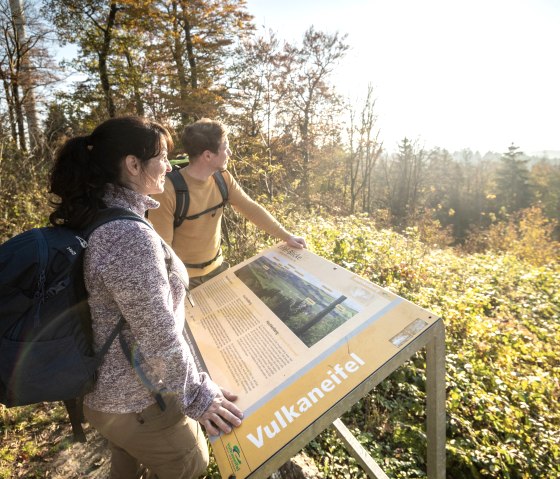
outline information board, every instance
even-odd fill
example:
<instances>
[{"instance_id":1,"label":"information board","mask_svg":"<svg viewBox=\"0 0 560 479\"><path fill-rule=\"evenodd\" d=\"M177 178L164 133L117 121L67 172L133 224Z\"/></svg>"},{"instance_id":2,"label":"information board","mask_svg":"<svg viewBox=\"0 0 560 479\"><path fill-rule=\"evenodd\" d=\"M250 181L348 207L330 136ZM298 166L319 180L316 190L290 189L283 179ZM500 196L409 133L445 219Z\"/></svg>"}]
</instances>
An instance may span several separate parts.
<instances>
[{"instance_id":1,"label":"information board","mask_svg":"<svg viewBox=\"0 0 560 479\"><path fill-rule=\"evenodd\" d=\"M244 411L243 423L230 434L210 438L212 446L222 477L247 478L292 439L320 417L357 387L414 338L437 320L437 316L333 263L306 250L297 250L281 244L264 251L192 290L195 306L186 308L188 339L200 369L206 371L216 383L238 395L237 406Z\"/></svg>"}]
</instances>

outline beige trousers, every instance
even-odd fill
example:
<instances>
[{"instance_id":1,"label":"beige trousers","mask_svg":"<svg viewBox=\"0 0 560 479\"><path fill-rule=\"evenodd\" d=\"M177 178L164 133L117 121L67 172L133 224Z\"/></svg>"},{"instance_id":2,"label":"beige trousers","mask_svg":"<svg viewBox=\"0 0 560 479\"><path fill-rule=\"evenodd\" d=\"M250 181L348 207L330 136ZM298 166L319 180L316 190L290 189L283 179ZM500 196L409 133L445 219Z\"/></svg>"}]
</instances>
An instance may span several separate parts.
<instances>
[{"instance_id":1,"label":"beige trousers","mask_svg":"<svg viewBox=\"0 0 560 479\"><path fill-rule=\"evenodd\" d=\"M174 396L165 396L166 410L162 412L156 403L139 413L113 414L93 410L84 405L84 414L89 423L104 437L108 440L111 451L111 479L136 479L143 465L149 472L147 477L161 479L187 479L196 478L205 473L208 466L209 456L206 440L199 423L185 416Z\"/></svg>"}]
</instances>

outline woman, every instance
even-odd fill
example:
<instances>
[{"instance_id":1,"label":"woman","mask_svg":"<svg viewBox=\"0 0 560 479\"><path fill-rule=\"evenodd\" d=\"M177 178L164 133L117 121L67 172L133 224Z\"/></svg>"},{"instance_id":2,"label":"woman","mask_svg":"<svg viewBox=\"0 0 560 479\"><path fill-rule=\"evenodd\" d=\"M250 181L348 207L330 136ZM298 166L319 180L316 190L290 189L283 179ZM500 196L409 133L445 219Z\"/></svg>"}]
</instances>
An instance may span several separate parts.
<instances>
[{"instance_id":1,"label":"woman","mask_svg":"<svg viewBox=\"0 0 560 479\"><path fill-rule=\"evenodd\" d=\"M95 350L104 343L122 315L126 321L121 334L124 344L114 341L104 359L93 391L84 398L84 412L87 419L109 442L112 454L111 479L134 478L142 465L160 479L197 478L208 466L208 450L199 423L212 435L231 431L231 426L240 426L242 413L232 402L236 396L219 388L205 373L199 373L183 335L186 270L181 262L147 223L130 220L117 220L101 226L91 234L84 259L84 275L92 317ZM122 207L142 217L146 210L156 208L160 205L147 195L162 193L166 174L171 168L167 155L174 146L169 132L159 124L136 116L106 120L88 136L69 139L58 154L51 176L51 190L59 199L50 218L54 225L64 224L78 229L86 226L102 207ZM162 391L165 405L162 409L123 351L130 348L143 373Z\"/></svg>"}]
</instances>

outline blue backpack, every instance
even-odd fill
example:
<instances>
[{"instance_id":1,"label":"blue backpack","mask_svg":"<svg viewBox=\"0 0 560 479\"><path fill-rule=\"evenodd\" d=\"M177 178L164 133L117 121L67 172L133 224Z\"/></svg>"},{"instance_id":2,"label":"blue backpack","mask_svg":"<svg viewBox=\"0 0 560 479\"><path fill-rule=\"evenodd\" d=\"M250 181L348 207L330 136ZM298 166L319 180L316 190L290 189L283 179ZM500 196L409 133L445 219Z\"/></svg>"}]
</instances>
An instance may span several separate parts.
<instances>
[{"instance_id":1,"label":"blue backpack","mask_svg":"<svg viewBox=\"0 0 560 479\"><path fill-rule=\"evenodd\" d=\"M82 428L81 397L92 389L98 368L109 347L124 325L124 317L120 319L106 342L97 354L93 352L91 319L83 276L83 255L90 234L100 225L119 219L147 222L141 217L121 208L108 208L101 211L90 226L80 232L61 226L53 226L31 229L12 238L0 246L0 403L9 407L26 405L46 401L64 401L69 414L75 439L82 442L86 440Z\"/></svg>"}]
</instances>

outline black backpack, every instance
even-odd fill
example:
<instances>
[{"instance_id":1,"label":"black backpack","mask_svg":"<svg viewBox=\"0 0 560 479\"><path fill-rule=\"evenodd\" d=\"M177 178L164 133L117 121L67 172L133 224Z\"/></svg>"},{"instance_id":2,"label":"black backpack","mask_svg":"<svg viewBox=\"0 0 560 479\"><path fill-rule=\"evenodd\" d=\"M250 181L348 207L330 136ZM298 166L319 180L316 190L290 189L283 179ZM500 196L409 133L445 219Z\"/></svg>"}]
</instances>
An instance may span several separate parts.
<instances>
[{"instance_id":1,"label":"black backpack","mask_svg":"<svg viewBox=\"0 0 560 479\"><path fill-rule=\"evenodd\" d=\"M176 196L176 207L174 213L174 228L180 227L184 220L194 220L205 214L207 214L226 206L228 199L228 189L221 171L217 171L212 175L218 187L222 197L222 202L201 212L191 215L187 215L190 203L190 199L188 187L180 171L181 167L174 167L174 169L167 174L174 187ZM221 224L221 229L227 245L231 247L226 219L222 215ZM221 253L221 247L213 259L201 264L191 264L185 263L185 266L192 268L202 268L214 262Z\"/></svg>"},{"instance_id":2,"label":"black backpack","mask_svg":"<svg viewBox=\"0 0 560 479\"><path fill-rule=\"evenodd\" d=\"M83 253L91 233L102 224L119 219L127 219L148 223L141 217L121 208L108 208L101 211L89 227L80 232L61 226L51 226L29 230L12 238L0 246L0 403L9 407L26 405L46 401L64 401L69 414L75 439L84 442L85 438L82 427L81 397L92 389L96 376L96 372L111 344L122 328L124 321L122 316L99 353L93 354L91 319L83 276Z\"/></svg>"}]
</instances>

